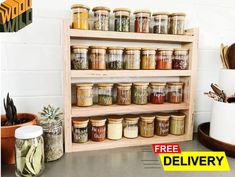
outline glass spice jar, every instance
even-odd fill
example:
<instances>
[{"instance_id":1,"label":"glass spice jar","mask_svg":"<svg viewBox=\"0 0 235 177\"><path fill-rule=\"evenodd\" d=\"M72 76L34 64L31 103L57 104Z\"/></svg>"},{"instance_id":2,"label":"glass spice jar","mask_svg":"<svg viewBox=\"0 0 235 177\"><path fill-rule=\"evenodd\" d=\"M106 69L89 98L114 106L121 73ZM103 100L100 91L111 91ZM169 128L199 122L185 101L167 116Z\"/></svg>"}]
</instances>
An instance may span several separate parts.
<instances>
[{"instance_id":1,"label":"glass spice jar","mask_svg":"<svg viewBox=\"0 0 235 177\"><path fill-rule=\"evenodd\" d=\"M168 32L168 17L169 13L167 12L155 12L157 13L153 13L153 15L152 15L154 19L153 33L160 34L167 34Z\"/></svg>"},{"instance_id":2,"label":"glass spice jar","mask_svg":"<svg viewBox=\"0 0 235 177\"><path fill-rule=\"evenodd\" d=\"M133 83L133 102L134 104L143 105L148 103L148 87L149 83Z\"/></svg>"},{"instance_id":3,"label":"glass spice jar","mask_svg":"<svg viewBox=\"0 0 235 177\"><path fill-rule=\"evenodd\" d=\"M89 106L93 105L93 88L92 90L93 84L83 83L75 85L77 86L77 106L86 107L84 106Z\"/></svg>"},{"instance_id":4,"label":"glass spice jar","mask_svg":"<svg viewBox=\"0 0 235 177\"><path fill-rule=\"evenodd\" d=\"M172 34L179 35L183 35L184 33L185 18L186 14L184 13L179 12L181 13L176 13L170 14L170 24L169 33Z\"/></svg>"},{"instance_id":5,"label":"glass spice jar","mask_svg":"<svg viewBox=\"0 0 235 177\"><path fill-rule=\"evenodd\" d=\"M43 130L43 135L45 147L44 145L45 159L45 161L48 162L57 160L62 157L64 153L63 148L63 131L62 120L58 120L54 122L48 123L49 122L44 123L43 121L44 120L40 121L40 126L42 126Z\"/></svg>"},{"instance_id":6,"label":"glass spice jar","mask_svg":"<svg viewBox=\"0 0 235 177\"><path fill-rule=\"evenodd\" d=\"M141 115L140 118L140 135L143 137L150 138L148 137L153 137L154 135L154 124L155 116L153 115Z\"/></svg>"},{"instance_id":7,"label":"glass spice jar","mask_svg":"<svg viewBox=\"0 0 235 177\"><path fill-rule=\"evenodd\" d=\"M42 127L33 125L34 126L24 126L16 129L15 132L15 139L16 137L15 144L16 168L15 174L19 177L26 176L33 177L40 176L42 173L44 169L44 145L43 136L42 138L43 131Z\"/></svg>"},{"instance_id":8,"label":"glass spice jar","mask_svg":"<svg viewBox=\"0 0 235 177\"><path fill-rule=\"evenodd\" d=\"M92 10L94 14L94 22L93 29L96 30L107 31L109 30L110 16L110 9L108 7L98 6L99 7L94 7Z\"/></svg>"},{"instance_id":9,"label":"glass spice jar","mask_svg":"<svg viewBox=\"0 0 235 177\"><path fill-rule=\"evenodd\" d=\"M141 65L141 69L148 70L152 70L156 69L156 53L155 49L147 48L143 48L142 51Z\"/></svg>"},{"instance_id":10,"label":"glass spice jar","mask_svg":"<svg viewBox=\"0 0 235 177\"><path fill-rule=\"evenodd\" d=\"M157 82L153 83L150 83L151 88L150 101L153 104L163 104L165 100L166 88L166 83L162 82Z\"/></svg>"},{"instance_id":11,"label":"glass spice jar","mask_svg":"<svg viewBox=\"0 0 235 177\"><path fill-rule=\"evenodd\" d=\"M120 83L118 84L117 85L117 104L122 105L130 105L131 103L131 88L132 84L130 83Z\"/></svg>"},{"instance_id":12,"label":"glass spice jar","mask_svg":"<svg viewBox=\"0 0 235 177\"><path fill-rule=\"evenodd\" d=\"M160 70L171 70L172 68L173 51L173 50L174 49L158 49L157 52L157 64L156 68Z\"/></svg>"},{"instance_id":13,"label":"glass spice jar","mask_svg":"<svg viewBox=\"0 0 235 177\"><path fill-rule=\"evenodd\" d=\"M90 69L95 70L105 70L106 68L106 51L107 47L101 46L91 46L90 49L91 47L90 56Z\"/></svg>"},{"instance_id":14,"label":"glass spice jar","mask_svg":"<svg viewBox=\"0 0 235 177\"><path fill-rule=\"evenodd\" d=\"M124 61L124 69L129 70L136 70L140 69L140 52L141 48L126 48L125 52Z\"/></svg>"},{"instance_id":15,"label":"glass spice jar","mask_svg":"<svg viewBox=\"0 0 235 177\"><path fill-rule=\"evenodd\" d=\"M73 29L77 29L88 30L89 28L89 12L90 8L84 5L80 4L75 4L71 7L73 14L73 18L72 27Z\"/></svg>"},{"instance_id":16,"label":"glass spice jar","mask_svg":"<svg viewBox=\"0 0 235 177\"><path fill-rule=\"evenodd\" d=\"M151 12L148 10L138 10L134 12L135 18L135 32L144 33L149 33L150 24L150 20Z\"/></svg>"},{"instance_id":17,"label":"glass spice jar","mask_svg":"<svg viewBox=\"0 0 235 177\"><path fill-rule=\"evenodd\" d=\"M85 118L76 118L78 119L73 119L72 124L73 122L73 142L76 143L84 143L88 141L88 124L89 120Z\"/></svg>"},{"instance_id":18,"label":"glass spice jar","mask_svg":"<svg viewBox=\"0 0 235 177\"><path fill-rule=\"evenodd\" d=\"M119 117L121 116L117 116L113 115L115 116L108 116L107 132L107 135L108 139L114 140L118 140L122 138L123 126L122 124L123 118Z\"/></svg>"},{"instance_id":19,"label":"glass spice jar","mask_svg":"<svg viewBox=\"0 0 235 177\"><path fill-rule=\"evenodd\" d=\"M77 46L72 46L71 64L73 70L85 70L89 69L88 54L88 46L81 46L75 45Z\"/></svg>"},{"instance_id":20,"label":"glass spice jar","mask_svg":"<svg viewBox=\"0 0 235 177\"><path fill-rule=\"evenodd\" d=\"M108 50L108 56L106 64L106 69L115 70L119 70L123 69L123 52L124 48L120 47L109 47Z\"/></svg>"},{"instance_id":21,"label":"glass spice jar","mask_svg":"<svg viewBox=\"0 0 235 177\"><path fill-rule=\"evenodd\" d=\"M157 114L156 117L156 135L161 136L166 136L169 134L169 130L170 122L169 124L170 116L169 114L161 113L162 114Z\"/></svg>"},{"instance_id":22,"label":"glass spice jar","mask_svg":"<svg viewBox=\"0 0 235 177\"><path fill-rule=\"evenodd\" d=\"M103 83L105 84L98 84L98 104L101 105L105 106L110 105L114 104L113 103L113 94L112 90L113 88L113 84L107 83Z\"/></svg>"},{"instance_id":23,"label":"glass spice jar","mask_svg":"<svg viewBox=\"0 0 235 177\"><path fill-rule=\"evenodd\" d=\"M176 113L171 115L170 124L170 133L174 135L183 135L185 132L185 117L187 117L183 114L179 113Z\"/></svg>"},{"instance_id":24,"label":"glass spice jar","mask_svg":"<svg viewBox=\"0 0 235 177\"><path fill-rule=\"evenodd\" d=\"M106 126L105 121L106 123L106 118L101 117L97 117L95 118L91 118L91 140L93 141L100 142L105 140L106 136Z\"/></svg>"},{"instance_id":25,"label":"glass spice jar","mask_svg":"<svg viewBox=\"0 0 235 177\"><path fill-rule=\"evenodd\" d=\"M189 61L189 51L188 49L180 48L176 48L178 49L174 49L174 57L172 63L172 65L173 69L180 70L184 70L188 69Z\"/></svg>"},{"instance_id":26,"label":"glass spice jar","mask_svg":"<svg viewBox=\"0 0 235 177\"><path fill-rule=\"evenodd\" d=\"M167 85L167 93L168 91L167 98L169 103L182 103L183 101L183 87L184 83L180 82L168 82Z\"/></svg>"},{"instance_id":27,"label":"glass spice jar","mask_svg":"<svg viewBox=\"0 0 235 177\"><path fill-rule=\"evenodd\" d=\"M114 16L115 16L114 27L114 31L121 32L130 32L130 11L131 13L130 9L126 8L117 8L113 10Z\"/></svg>"},{"instance_id":28,"label":"glass spice jar","mask_svg":"<svg viewBox=\"0 0 235 177\"><path fill-rule=\"evenodd\" d=\"M138 123L139 117L136 115L126 115L125 118L123 127L124 131L123 130L124 137L129 138L137 138L138 136L138 128L139 130Z\"/></svg>"}]
</instances>

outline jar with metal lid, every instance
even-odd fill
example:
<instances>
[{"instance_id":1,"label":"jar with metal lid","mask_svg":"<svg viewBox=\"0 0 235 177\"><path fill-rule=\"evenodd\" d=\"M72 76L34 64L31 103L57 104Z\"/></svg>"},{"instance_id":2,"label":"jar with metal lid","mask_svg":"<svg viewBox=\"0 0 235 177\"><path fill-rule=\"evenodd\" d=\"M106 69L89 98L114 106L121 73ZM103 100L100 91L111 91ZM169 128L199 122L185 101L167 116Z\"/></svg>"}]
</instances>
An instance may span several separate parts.
<instances>
[{"instance_id":1,"label":"jar with metal lid","mask_svg":"<svg viewBox=\"0 0 235 177\"><path fill-rule=\"evenodd\" d=\"M158 49L157 52L157 69L162 70L171 70L172 68L173 51L173 49Z\"/></svg>"},{"instance_id":2,"label":"jar with metal lid","mask_svg":"<svg viewBox=\"0 0 235 177\"><path fill-rule=\"evenodd\" d=\"M141 65L141 69L148 70L152 70L156 69L156 53L155 49L147 48L143 48L142 51Z\"/></svg>"},{"instance_id":3,"label":"jar with metal lid","mask_svg":"<svg viewBox=\"0 0 235 177\"><path fill-rule=\"evenodd\" d=\"M108 7L98 6L99 7L94 7L92 10L94 14L94 22L93 29L96 30L107 31L109 30L110 16L110 9Z\"/></svg>"},{"instance_id":4,"label":"jar with metal lid","mask_svg":"<svg viewBox=\"0 0 235 177\"><path fill-rule=\"evenodd\" d=\"M89 12L90 8L84 5L80 4L73 4L71 8L73 13L73 17L72 28L75 29L79 29L88 30L89 28Z\"/></svg>"},{"instance_id":5,"label":"jar with metal lid","mask_svg":"<svg viewBox=\"0 0 235 177\"><path fill-rule=\"evenodd\" d=\"M174 135L183 135L185 132L185 116L186 118L185 114L177 113L175 113L171 115L170 124L170 133Z\"/></svg>"},{"instance_id":6,"label":"jar with metal lid","mask_svg":"<svg viewBox=\"0 0 235 177\"><path fill-rule=\"evenodd\" d=\"M154 136L154 126L155 116L153 115L141 115L140 118L140 135L143 137L147 137L145 138L152 137Z\"/></svg>"},{"instance_id":7,"label":"jar with metal lid","mask_svg":"<svg viewBox=\"0 0 235 177\"><path fill-rule=\"evenodd\" d=\"M72 69L75 70L85 70L89 69L88 52L88 46L81 46L75 45L77 46L72 46L71 63Z\"/></svg>"},{"instance_id":8,"label":"jar with metal lid","mask_svg":"<svg viewBox=\"0 0 235 177\"><path fill-rule=\"evenodd\" d=\"M169 121L170 119L170 115L165 113L161 113L160 115L160 113L156 115L156 135L161 136L167 136L169 133L169 129L170 125Z\"/></svg>"},{"instance_id":9,"label":"jar with metal lid","mask_svg":"<svg viewBox=\"0 0 235 177\"><path fill-rule=\"evenodd\" d=\"M151 12L148 10L137 10L134 12L135 18L135 32L145 33L149 33L150 23Z\"/></svg>"},{"instance_id":10,"label":"jar with metal lid","mask_svg":"<svg viewBox=\"0 0 235 177\"><path fill-rule=\"evenodd\" d=\"M62 119L61 119L54 121L48 122L48 120L46 120L42 119L41 121L40 119L40 126L42 126L43 130L44 147L45 159L46 162L54 161L59 159L63 156L64 152L63 145L63 132Z\"/></svg>"},{"instance_id":11,"label":"jar with metal lid","mask_svg":"<svg viewBox=\"0 0 235 177\"><path fill-rule=\"evenodd\" d=\"M124 69L129 70L136 70L140 69L140 52L141 48L126 48L125 52L124 61Z\"/></svg>"},{"instance_id":12,"label":"jar with metal lid","mask_svg":"<svg viewBox=\"0 0 235 177\"><path fill-rule=\"evenodd\" d=\"M100 142L105 140L106 136L106 118L101 117L97 117L95 118L91 118L91 140L93 141Z\"/></svg>"},{"instance_id":13,"label":"jar with metal lid","mask_svg":"<svg viewBox=\"0 0 235 177\"><path fill-rule=\"evenodd\" d=\"M183 87L184 83L180 82L168 82L167 85L167 93L168 91L167 98L169 103L182 103L183 101Z\"/></svg>"},{"instance_id":14,"label":"jar with metal lid","mask_svg":"<svg viewBox=\"0 0 235 177\"><path fill-rule=\"evenodd\" d=\"M166 83L162 82L157 82L153 83L150 83L151 89L150 100L152 104L163 104L165 100L166 88Z\"/></svg>"},{"instance_id":15,"label":"jar with metal lid","mask_svg":"<svg viewBox=\"0 0 235 177\"><path fill-rule=\"evenodd\" d=\"M112 105L113 103L113 93L112 88L113 90L113 84L108 83L104 83L102 84L98 84L98 104L101 105L107 106L108 105Z\"/></svg>"},{"instance_id":16,"label":"jar with metal lid","mask_svg":"<svg viewBox=\"0 0 235 177\"><path fill-rule=\"evenodd\" d=\"M124 63L123 56L123 52L124 48L120 47L109 47L108 50L108 57L106 63L106 69L115 70L119 70L123 69L123 61Z\"/></svg>"},{"instance_id":17,"label":"jar with metal lid","mask_svg":"<svg viewBox=\"0 0 235 177\"><path fill-rule=\"evenodd\" d=\"M126 8L117 8L113 10L114 16L115 16L114 25L114 31L123 32L130 32L130 13L131 13L130 9Z\"/></svg>"},{"instance_id":18,"label":"jar with metal lid","mask_svg":"<svg viewBox=\"0 0 235 177\"><path fill-rule=\"evenodd\" d=\"M107 47L101 46L91 46L90 49L91 47L90 56L90 69L95 70L105 70L106 68L106 51Z\"/></svg>"},{"instance_id":19,"label":"jar with metal lid","mask_svg":"<svg viewBox=\"0 0 235 177\"><path fill-rule=\"evenodd\" d=\"M81 106L81 107L85 106L89 106L93 105L93 89L92 91L93 84L83 83L75 85L77 86L77 106Z\"/></svg>"},{"instance_id":20,"label":"jar with metal lid","mask_svg":"<svg viewBox=\"0 0 235 177\"><path fill-rule=\"evenodd\" d=\"M169 32L170 34L183 35L184 33L185 18L186 14L184 13L183 13L179 12L181 13L176 13L170 14L170 25Z\"/></svg>"},{"instance_id":21,"label":"jar with metal lid","mask_svg":"<svg viewBox=\"0 0 235 177\"><path fill-rule=\"evenodd\" d=\"M123 119L121 116L117 116L113 115L115 116L108 116L107 132L107 135L108 139L114 140L118 140L122 138L123 127L122 123Z\"/></svg>"},{"instance_id":22,"label":"jar with metal lid","mask_svg":"<svg viewBox=\"0 0 235 177\"><path fill-rule=\"evenodd\" d=\"M155 12L157 13L153 13L153 15L152 15L154 19L153 33L160 34L167 34L168 32L168 17L169 13L167 12Z\"/></svg>"},{"instance_id":23,"label":"jar with metal lid","mask_svg":"<svg viewBox=\"0 0 235 177\"><path fill-rule=\"evenodd\" d=\"M180 70L184 70L188 69L189 61L189 51L188 49L180 48L176 48L178 49L174 49L174 57L172 63L172 65L173 69Z\"/></svg>"},{"instance_id":24,"label":"jar with metal lid","mask_svg":"<svg viewBox=\"0 0 235 177\"><path fill-rule=\"evenodd\" d=\"M88 124L89 120L86 118L76 118L78 119L73 119L72 124L73 122L73 142L76 143L84 143L88 141Z\"/></svg>"},{"instance_id":25,"label":"jar with metal lid","mask_svg":"<svg viewBox=\"0 0 235 177\"><path fill-rule=\"evenodd\" d=\"M129 138L137 138L138 136L139 125L138 127L139 116L135 115L125 115L124 123L123 127L124 131L123 130L124 137Z\"/></svg>"},{"instance_id":26,"label":"jar with metal lid","mask_svg":"<svg viewBox=\"0 0 235 177\"><path fill-rule=\"evenodd\" d=\"M149 83L133 83L133 102L134 104L143 105L148 103L148 87Z\"/></svg>"},{"instance_id":27,"label":"jar with metal lid","mask_svg":"<svg viewBox=\"0 0 235 177\"><path fill-rule=\"evenodd\" d=\"M24 126L16 129L15 132L15 139L16 137L15 146L16 166L16 170L15 172L18 177L26 176L33 177L40 176L42 173L44 169L44 145L43 136L42 138L43 131L42 127L34 125L30 126Z\"/></svg>"},{"instance_id":28,"label":"jar with metal lid","mask_svg":"<svg viewBox=\"0 0 235 177\"><path fill-rule=\"evenodd\" d=\"M131 103L131 88L132 84L130 83L120 83L118 84L117 85L117 104L122 105L130 105Z\"/></svg>"}]
</instances>

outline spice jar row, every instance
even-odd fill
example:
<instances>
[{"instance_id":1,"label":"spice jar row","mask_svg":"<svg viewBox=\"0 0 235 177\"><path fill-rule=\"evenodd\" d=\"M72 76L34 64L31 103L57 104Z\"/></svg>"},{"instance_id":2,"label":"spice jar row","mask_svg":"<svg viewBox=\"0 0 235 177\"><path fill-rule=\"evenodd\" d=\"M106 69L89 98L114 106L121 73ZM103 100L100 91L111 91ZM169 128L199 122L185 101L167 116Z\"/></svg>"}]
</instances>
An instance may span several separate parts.
<instances>
[{"instance_id":1,"label":"spice jar row","mask_svg":"<svg viewBox=\"0 0 235 177\"><path fill-rule=\"evenodd\" d=\"M147 138L155 136L153 135L162 136L167 136L169 133L175 135L183 135L185 132L185 114L181 113L173 113L169 114L165 113L160 113L156 114L132 115L115 115L99 117L89 118L91 119L85 118L74 118L72 122L73 126L73 143L84 143L90 140L98 142L103 141L107 138L111 140L120 140L123 136L126 138L132 138L130 139L136 138L139 136Z\"/></svg>"},{"instance_id":2,"label":"spice jar row","mask_svg":"<svg viewBox=\"0 0 235 177\"><path fill-rule=\"evenodd\" d=\"M72 46L71 63L71 68L74 70L85 70L89 69L96 70L124 70L122 69L131 70L137 70L141 69L146 70L152 70L156 69L163 70L169 70L173 69L178 70L184 70L188 69L189 61L189 50L184 48L168 49L158 48L160 49L146 48L140 48L134 47L130 48L116 47L94 46L86 46L76 45Z\"/></svg>"},{"instance_id":3,"label":"spice jar row","mask_svg":"<svg viewBox=\"0 0 235 177\"><path fill-rule=\"evenodd\" d=\"M180 35L184 34L185 18L186 14L181 12L176 13L160 12L154 12L151 19L151 11L147 10L137 10L133 12L134 18L133 23L134 21L134 32L148 33L152 30L153 33L162 34L180 34ZM81 4L74 4L71 8L73 13L73 17L72 28L76 29L80 29L87 30L91 28L89 22L93 23L91 29L96 30L107 31L111 31L110 23L111 19L111 14L110 16L111 9L107 7L101 6L94 7L92 10L93 12L93 16L89 14L90 9L89 7ZM114 16L114 31L121 32L130 32L131 30L130 28L132 20L131 15L131 10L127 8L117 8L113 10ZM153 23L153 26L151 30L151 23Z\"/></svg>"},{"instance_id":4,"label":"spice jar row","mask_svg":"<svg viewBox=\"0 0 235 177\"><path fill-rule=\"evenodd\" d=\"M183 96L184 88L183 90L184 82L167 82L169 83L161 82L154 82L152 83L117 83L119 84L105 83L97 84L97 85L86 83L77 84L77 106L92 106L95 102L99 105L107 106L115 103L121 105L130 105L131 103L141 105L147 104L149 102L153 104L162 104L166 101L170 103L183 103Z\"/></svg>"}]
</instances>

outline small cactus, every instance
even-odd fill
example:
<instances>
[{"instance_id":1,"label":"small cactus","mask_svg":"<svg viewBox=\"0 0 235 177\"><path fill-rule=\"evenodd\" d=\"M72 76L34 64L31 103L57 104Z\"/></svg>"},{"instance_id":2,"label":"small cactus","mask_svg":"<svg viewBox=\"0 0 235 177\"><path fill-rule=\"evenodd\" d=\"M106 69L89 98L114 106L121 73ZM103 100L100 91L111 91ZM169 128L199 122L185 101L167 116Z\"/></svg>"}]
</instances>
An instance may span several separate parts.
<instances>
[{"instance_id":1,"label":"small cactus","mask_svg":"<svg viewBox=\"0 0 235 177\"><path fill-rule=\"evenodd\" d=\"M57 108L52 107L54 106L48 105L48 106L44 106L42 112L39 112L40 115L42 120L44 121L42 122L54 122L58 120L61 120L61 115L64 113L60 112L60 108L59 107Z\"/></svg>"}]
</instances>

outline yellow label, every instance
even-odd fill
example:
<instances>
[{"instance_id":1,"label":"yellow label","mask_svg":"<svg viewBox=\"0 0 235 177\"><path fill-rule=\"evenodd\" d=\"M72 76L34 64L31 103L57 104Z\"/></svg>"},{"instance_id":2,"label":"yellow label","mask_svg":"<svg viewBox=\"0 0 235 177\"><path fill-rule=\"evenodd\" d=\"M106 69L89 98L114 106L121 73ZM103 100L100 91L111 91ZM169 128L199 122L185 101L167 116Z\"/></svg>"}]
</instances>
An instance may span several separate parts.
<instances>
[{"instance_id":1,"label":"yellow label","mask_svg":"<svg viewBox=\"0 0 235 177\"><path fill-rule=\"evenodd\" d=\"M226 156L224 152L183 152L179 153L165 153L159 154L161 159L162 165L165 171L230 171L230 169Z\"/></svg>"}]
</instances>

